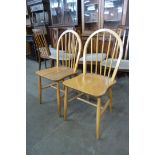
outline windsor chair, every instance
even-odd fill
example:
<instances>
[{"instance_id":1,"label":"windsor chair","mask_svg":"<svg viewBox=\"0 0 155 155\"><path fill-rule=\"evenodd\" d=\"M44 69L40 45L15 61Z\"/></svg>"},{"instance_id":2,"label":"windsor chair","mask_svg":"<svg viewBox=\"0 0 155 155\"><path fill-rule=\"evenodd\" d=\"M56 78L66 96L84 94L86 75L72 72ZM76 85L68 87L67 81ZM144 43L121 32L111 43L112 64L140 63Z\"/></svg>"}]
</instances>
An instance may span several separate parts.
<instances>
[{"instance_id":1,"label":"windsor chair","mask_svg":"<svg viewBox=\"0 0 155 155\"><path fill-rule=\"evenodd\" d=\"M122 58L123 50L123 44L118 34L111 30L107 29L99 29L90 35L87 40L84 46L83 59L83 73L77 76L63 82L65 88L64 101L64 120L67 120L67 116L68 102L75 100L73 99L77 99L86 103L94 107L96 107L96 138L99 139L100 137L100 131L101 117L109 105L111 113L112 111L112 87L116 82L115 77L117 73L121 58ZM93 61L90 62L90 73L87 73L87 64L86 57L88 46L92 47L91 48L91 53L92 55L93 43L93 39L96 39L96 45L94 46L98 46L98 42L99 38L101 39L102 37L102 48L100 60L96 59L95 63L95 67L93 70ZM106 65L104 68L104 72L102 68L103 58L103 54L105 50L106 52L106 59L107 61L110 51L112 51L113 52L111 62L113 59L113 57L117 51L118 50L119 50L119 54L116 65L114 70L111 70L111 64L107 72ZM80 93L76 96L70 99L68 99L68 90L69 88L73 89ZM97 100L97 104L89 101L81 97L84 94L89 95L96 98ZM101 104L101 97L106 94L109 98L103 106ZM98 48L96 48L96 58L98 58ZM108 48L106 45L105 47L105 42L108 42ZM99 60L100 64L97 64ZM92 61L92 57L91 55L91 59Z\"/></svg>"},{"instance_id":2,"label":"windsor chair","mask_svg":"<svg viewBox=\"0 0 155 155\"><path fill-rule=\"evenodd\" d=\"M71 30L65 30L60 36L57 43L57 47L56 51L57 53L56 58L57 56L56 62L56 66L51 68L40 70L35 73L39 76L38 81L38 86L39 100L41 104L42 98L42 89L48 88L51 87L57 90L57 98L58 114L61 115L61 101L60 90L63 94L64 91L60 89L60 82L62 82L65 78L73 76L75 76L77 73L78 62L79 60L81 49L81 40L79 36L75 31ZM48 79L49 80L53 83L46 86L43 87L42 84L42 78ZM61 60L61 64L60 62Z\"/></svg>"}]
</instances>

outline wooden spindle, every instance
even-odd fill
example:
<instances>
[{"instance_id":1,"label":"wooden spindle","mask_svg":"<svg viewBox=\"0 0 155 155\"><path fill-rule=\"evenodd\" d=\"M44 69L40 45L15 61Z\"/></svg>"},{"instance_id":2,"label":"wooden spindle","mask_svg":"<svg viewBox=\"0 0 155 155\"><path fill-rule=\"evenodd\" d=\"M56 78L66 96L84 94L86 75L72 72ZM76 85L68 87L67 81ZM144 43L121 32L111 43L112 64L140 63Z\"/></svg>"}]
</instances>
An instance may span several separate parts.
<instances>
[{"instance_id":1,"label":"wooden spindle","mask_svg":"<svg viewBox=\"0 0 155 155\"><path fill-rule=\"evenodd\" d=\"M71 34L69 32L69 38L68 45L69 57L69 66L67 67L71 67L70 57L71 53L71 47L70 49L71 43Z\"/></svg>"},{"instance_id":2,"label":"wooden spindle","mask_svg":"<svg viewBox=\"0 0 155 155\"><path fill-rule=\"evenodd\" d=\"M124 58L126 61L127 57L128 50L129 44L129 35L128 33L127 44L126 42L125 54Z\"/></svg>"},{"instance_id":3,"label":"wooden spindle","mask_svg":"<svg viewBox=\"0 0 155 155\"><path fill-rule=\"evenodd\" d=\"M65 34L65 56L66 62L65 66L67 67L67 34Z\"/></svg>"},{"instance_id":4,"label":"wooden spindle","mask_svg":"<svg viewBox=\"0 0 155 155\"><path fill-rule=\"evenodd\" d=\"M96 41L96 69L95 73L97 73L98 65L98 40L99 34L97 32L97 34L96 38L97 36Z\"/></svg>"},{"instance_id":5,"label":"wooden spindle","mask_svg":"<svg viewBox=\"0 0 155 155\"><path fill-rule=\"evenodd\" d=\"M93 61L92 59L93 55L92 57L93 52L92 54L93 48L93 41L91 37L91 74L92 72L92 66L93 68L92 61Z\"/></svg>"},{"instance_id":6,"label":"wooden spindle","mask_svg":"<svg viewBox=\"0 0 155 155\"><path fill-rule=\"evenodd\" d=\"M104 76L106 76L106 69L109 55L111 42L111 35L110 33L110 37L108 45L108 49L106 57L106 62L104 70Z\"/></svg>"},{"instance_id":7,"label":"wooden spindle","mask_svg":"<svg viewBox=\"0 0 155 155\"><path fill-rule=\"evenodd\" d=\"M61 44L62 56L62 64L64 67L64 56L63 43L63 36L61 39Z\"/></svg>"},{"instance_id":8,"label":"wooden spindle","mask_svg":"<svg viewBox=\"0 0 155 155\"><path fill-rule=\"evenodd\" d=\"M102 48L101 53L102 53L101 57L100 66L100 76L102 73L102 67L103 57L104 47L105 35L103 32L102 43Z\"/></svg>"},{"instance_id":9,"label":"wooden spindle","mask_svg":"<svg viewBox=\"0 0 155 155\"><path fill-rule=\"evenodd\" d=\"M117 40L115 38L115 43L114 48L112 54L110 65L108 73L108 78L110 75L111 69L113 61L113 60L115 53L117 44Z\"/></svg>"}]
</instances>

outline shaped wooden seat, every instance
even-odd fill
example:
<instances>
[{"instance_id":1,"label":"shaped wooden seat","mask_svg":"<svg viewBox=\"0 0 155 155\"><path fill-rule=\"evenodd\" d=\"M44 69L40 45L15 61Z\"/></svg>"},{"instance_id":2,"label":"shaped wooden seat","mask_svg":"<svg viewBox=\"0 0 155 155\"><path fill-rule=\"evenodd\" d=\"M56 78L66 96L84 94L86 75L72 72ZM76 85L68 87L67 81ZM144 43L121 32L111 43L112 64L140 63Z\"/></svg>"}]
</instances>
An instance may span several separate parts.
<instances>
[{"instance_id":1,"label":"shaped wooden seat","mask_svg":"<svg viewBox=\"0 0 155 155\"><path fill-rule=\"evenodd\" d=\"M61 66L59 67L53 67L48 69L37 71L36 74L47 79L54 81L58 81L62 80L67 77L73 75L77 73L73 71L75 70L72 68Z\"/></svg>"},{"instance_id":2,"label":"shaped wooden seat","mask_svg":"<svg viewBox=\"0 0 155 155\"><path fill-rule=\"evenodd\" d=\"M63 85L64 84L66 86L76 90L87 94L92 96L99 97L105 94L108 89L117 82L114 80L113 82L110 78L100 75L93 74L89 73L84 74L86 75L80 74L80 75L73 78L69 80L64 81Z\"/></svg>"},{"instance_id":3,"label":"shaped wooden seat","mask_svg":"<svg viewBox=\"0 0 155 155\"><path fill-rule=\"evenodd\" d=\"M123 51L123 44L120 37L119 37L117 33L111 30L107 29L100 29L91 34L87 40L84 46L83 59L83 74L80 75L68 80L64 81L63 83L65 87L64 104L64 120L68 119L67 118L67 114L68 102L71 102L72 100L77 99L86 103L92 106L96 107L96 138L99 139L100 137L100 131L101 117L104 113L108 106L110 107L110 111L112 112L112 87L116 82L115 77L122 57ZM96 53L94 54L98 55L98 41L100 36L102 36L102 49L101 53L104 54L103 51L107 51L106 54L106 63L110 52L112 54L111 63L109 67L105 67L108 65L105 65L104 70L105 71L102 71L102 67L103 59L97 60L96 58L95 65L95 70L93 70L93 60L89 63L86 61L87 51L89 44L91 47L91 53L92 55L93 44L92 40L96 38ZM92 96L96 98L97 98L97 105L96 103L92 103L86 99L79 97L84 94L90 95ZM76 96L70 99L68 99L68 89L71 88L75 90L80 93ZM117 48L118 50L118 58L114 69L113 71L111 67L116 50ZM101 97L104 95L108 95L109 99L107 100L103 106L102 105ZM90 73L87 73L87 64L90 64L91 70L90 68ZM108 48L105 48L105 41L107 42L108 40ZM101 59L102 57L104 55L101 55Z\"/></svg>"},{"instance_id":4,"label":"shaped wooden seat","mask_svg":"<svg viewBox=\"0 0 155 155\"><path fill-rule=\"evenodd\" d=\"M77 71L77 68L81 50L81 40L79 36L75 31L71 30L65 30L60 36L57 43L56 63L56 67L54 67L37 71L36 74L39 76L38 80L39 98L40 104L42 100L42 89L51 87L57 89L57 100L58 112L60 116L61 114L61 100L60 91L64 92L62 91L64 90L60 90L60 82L64 80L65 78L70 77L73 75L76 75ZM42 86L42 78L44 78L49 80L53 83L46 86ZM56 87L54 86L55 84L56 86ZM61 64L60 62L61 60Z\"/></svg>"}]
</instances>

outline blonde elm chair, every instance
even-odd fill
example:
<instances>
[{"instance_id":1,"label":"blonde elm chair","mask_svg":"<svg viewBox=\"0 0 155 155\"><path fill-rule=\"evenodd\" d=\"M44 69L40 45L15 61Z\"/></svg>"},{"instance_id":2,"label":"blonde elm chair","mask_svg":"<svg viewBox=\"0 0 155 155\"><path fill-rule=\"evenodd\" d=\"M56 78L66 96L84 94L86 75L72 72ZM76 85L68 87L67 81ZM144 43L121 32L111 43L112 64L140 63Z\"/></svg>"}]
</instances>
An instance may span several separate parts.
<instances>
[{"instance_id":1,"label":"blonde elm chair","mask_svg":"<svg viewBox=\"0 0 155 155\"><path fill-rule=\"evenodd\" d=\"M83 73L71 79L67 80L63 82L65 88L64 101L64 120L67 120L67 114L68 102L73 101L71 100L77 99L95 107L96 107L96 138L99 139L100 137L100 129L101 117L109 105L111 113L112 111L112 87L116 82L115 77L117 73L120 62L122 57L123 51L123 44L118 34L111 30L107 29L99 29L90 35L86 42L84 46L83 59L84 57L83 64ZM119 54L116 65L114 70L111 70L111 66L110 66L107 71L106 66L105 67L103 71L102 66L103 60L101 55L100 62L100 64L98 64L98 60L96 60L96 65L94 71L92 66L93 64L92 60L90 64L91 65L91 69L90 73L87 73L87 64L86 57L88 45L90 45L93 50L93 46L92 41L94 38L98 40L100 39L98 38L102 38L103 42L102 43L102 49L101 53L106 50L106 59L107 61L110 52L113 52L111 62L112 65L113 58L115 54L116 50L116 46L117 48L118 46ZM73 89L81 93L68 100L68 90L69 88ZM81 97L84 94L86 94L96 98L97 100L97 104L89 101ZM101 96L106 95L107 93L109 98L106 103L102 106L101 103L102 105ZM104 46L108 43L108 47ZM97 49L96 54L97 55L98 54L98 50ZM98 46L98 44L95 45ZM91 51L92 54L92 50Z\"/></svg>"},{"instance_id":2,"label":"blonde elm chair","mask_svg":"<svg viewBox=\"0 0 155 155\"><path fill-rule=\"evenodd\" d=\"M42 98L42 89L48 88L51 87L56 89L57 91L57 100L58 112L60 116L61 114L61 100L60 91L63 92L65 92L64 91L60 89L60 82L61 82L66 78L76 75L77 73L78 62L79 60L81 49L81 40L79 36L75 31L71 30L65 30L60 36L57 43L57 47L56 51L57 53L56 58L57 56L56 62L56 66L51 68L40 70L35 73L39 76L38 80L38 84L39 98L41 104ZM46 86L43 87L42 84L42 78L48 79L49 80L53 83ZM61 64L60 62L61 60Z\"/></svg>"},{"instance_id":3,"label":"blonde elm chair","mask_svg":"<svg viewBox=\"0 0 155 155\"><path fill-rule=\"evenodd\" d=\"M123 55L121 60L120 63L118 70L120 71L127 72L129 71L129 29L126 27L121 27L123 28L118 28L116 31L117 34L121 37L123 44ZM118 57L119 56L118 49L116 49L116 54L115 52L114 58L112 64L111 63L111 58L108 58L107 61L107 66L105 67L110 67L111 64L112 69L114 69L116 65ZM104 60L102 65L105 66L106 64L106 60Z\"/></svg>"}]
</instances>

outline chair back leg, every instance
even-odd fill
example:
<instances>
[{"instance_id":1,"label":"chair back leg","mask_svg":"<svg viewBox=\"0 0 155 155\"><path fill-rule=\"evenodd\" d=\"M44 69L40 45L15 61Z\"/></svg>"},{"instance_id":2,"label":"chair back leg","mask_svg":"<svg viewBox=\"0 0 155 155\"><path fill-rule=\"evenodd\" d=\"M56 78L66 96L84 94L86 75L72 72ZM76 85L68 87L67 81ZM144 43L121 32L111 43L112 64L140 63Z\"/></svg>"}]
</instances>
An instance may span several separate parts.
<instances>
[{"instance_id":1,"label":"chair back leg","mask_svg":"<svg viewBox=\"0 0 155 155\"><path fill-rule=\"evenodd\" d=\"M96 117L96 139L99 139L100 137L100 133L101 119L101 98L97 98L97 104Z\"/></svg>"}]
</instances>

